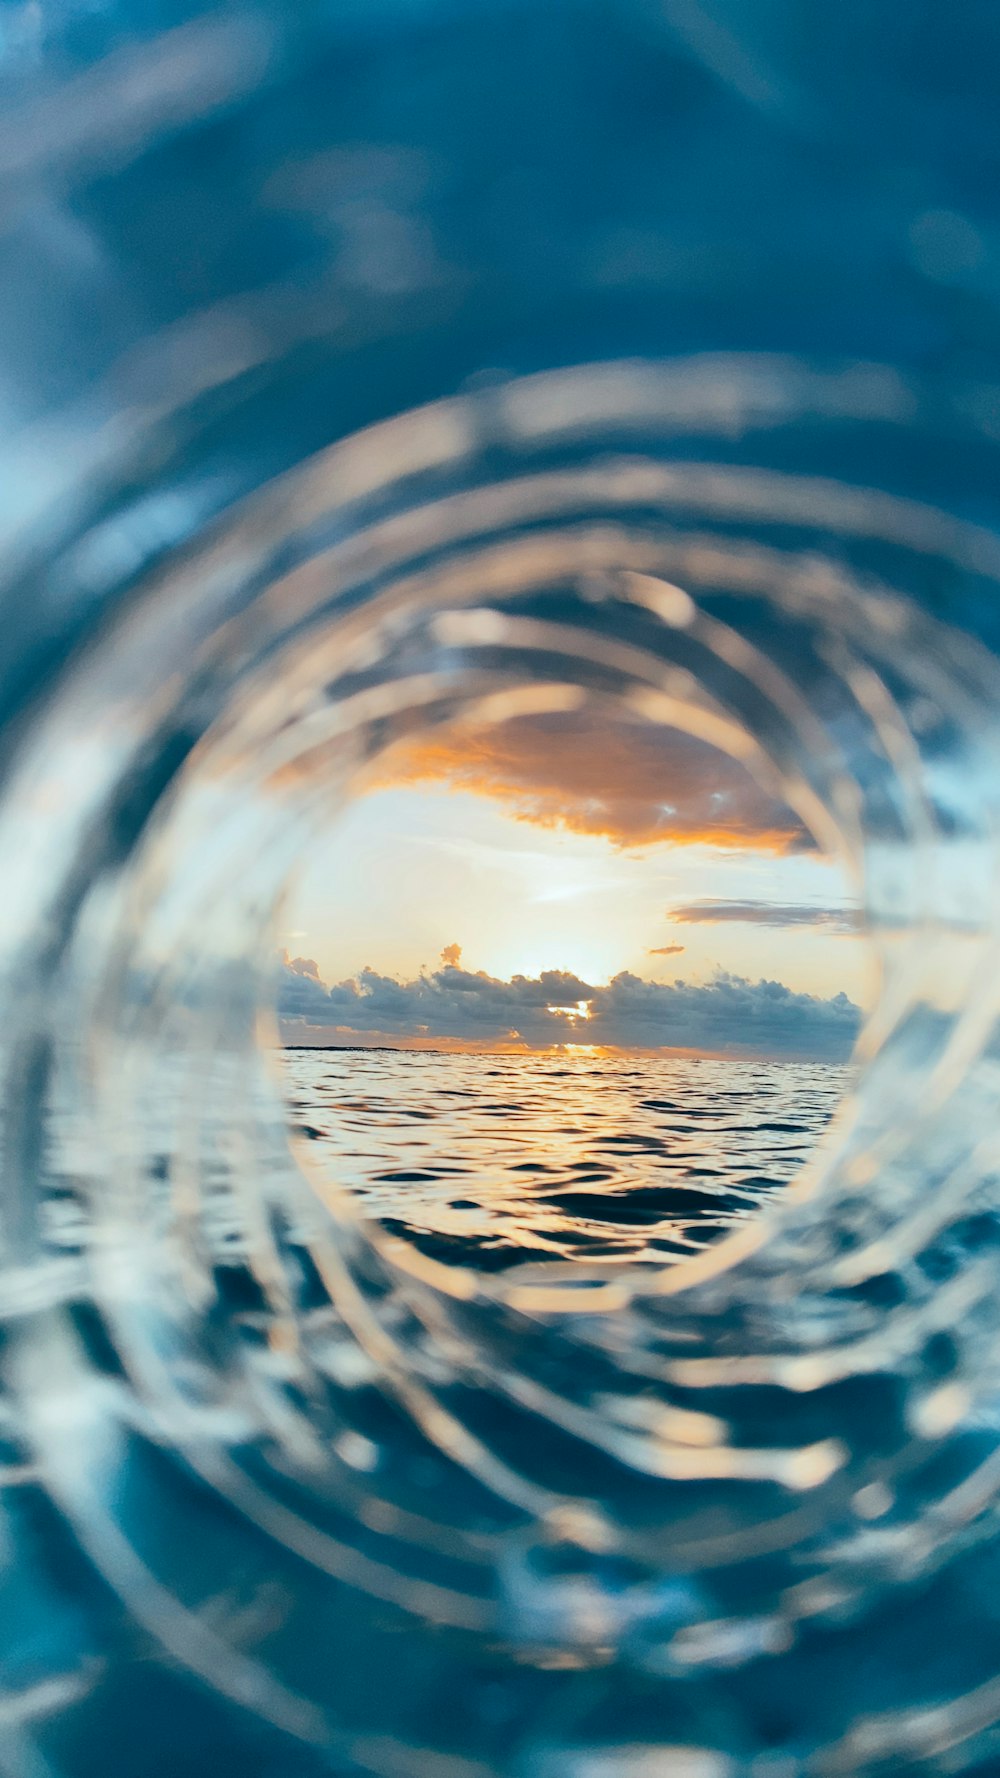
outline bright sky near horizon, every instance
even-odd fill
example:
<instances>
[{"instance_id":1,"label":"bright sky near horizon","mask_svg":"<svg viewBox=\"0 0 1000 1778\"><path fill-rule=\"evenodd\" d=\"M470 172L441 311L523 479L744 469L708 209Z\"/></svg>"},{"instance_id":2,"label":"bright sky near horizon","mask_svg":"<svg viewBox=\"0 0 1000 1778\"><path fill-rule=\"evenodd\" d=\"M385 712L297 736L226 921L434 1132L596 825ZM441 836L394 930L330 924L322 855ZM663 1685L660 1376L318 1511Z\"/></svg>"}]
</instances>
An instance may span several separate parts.
<instances>
[{"instance_id":1,"label":"bright sky near horizon","mask_svg":"<svg viewBox=\"0 0 1000 1778\"><path fill-rule=\"evenodd\" d=\"M865 998L867 966L864 944L830 922L808 926L803 915L811 905L821 917L849 908L845 880L836 866L816 853L775 854L701 844L658 843L623 850L611 838L522 821L486 796L432 786L404 785L375 791L349 808L326 855L311 860L294 894L282 943L291 952L314 958L324 981L340 981L367 966L404 979L439 966L442 950L458 943L464 967L502 978L562 969L599 984L626 969L658 982L706 979L718 970L780 979L795 990L828 997L844 989L856 1002ZM732 917L753 909L753 918Z\"/></svg>"},{"instance_id":2,"label":"bright sky near horizon","mask_svg":"<svg viewBox=\"0 0 1000 1778\"><path fill-rule=\"evenodd\" d=\"M868 947L851 930L852 894L840 868L809 845L794 815L765 796L738 765L688 738L643 727L598 727L591 719L529 719L477 734L455 733L396 758L377 787L351 806L331 832L329 847L313 853L288 903L280 941L290 961L282 1007L284 1041L364 1041L547 1042L553 1018L539 979L562 971L567 984L551 991L557 1005L614 983L614 1008L606 995L587 1007L606 1041L680 1045L685 1018L696 1049L707 1042L698 999L728 981L743 983L743 1020L758 1030L754 985L779 984L787 991L789 1053L811 1053L810 1019L818 1031L826 1009L844 995L854 1008L869 1003L874 985ZM665 1035L653 1036L651 989L659 989ZM520 1000L536 985L531 1016L517 1002L512 983L526 977ZM560 1016L566 1039L582 1036L583 1019ZM620 978L628 978L632 1012L624 1008ZM839 1019L836 1044L844 1048L846 1024Z\"/></svg>"}]
</instances>

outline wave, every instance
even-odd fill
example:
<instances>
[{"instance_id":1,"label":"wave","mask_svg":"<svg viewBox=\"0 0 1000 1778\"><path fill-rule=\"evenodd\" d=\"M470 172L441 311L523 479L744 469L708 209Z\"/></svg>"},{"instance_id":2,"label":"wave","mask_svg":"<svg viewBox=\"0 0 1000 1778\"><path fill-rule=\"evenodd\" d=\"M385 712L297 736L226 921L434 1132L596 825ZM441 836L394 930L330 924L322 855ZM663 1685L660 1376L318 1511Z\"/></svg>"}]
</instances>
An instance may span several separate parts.
<instances>
[{"instance_id":1,"label":"wave","mask_svg":"<svg viewBox=\"0 0 1000 1778\"><path fill-rule=\"evenodd\" d=\"M918 11L906 55L876 7L832 38L816 16L786 41L744 7L451 5L130 9L22 6L4 27L0 186L4 393L0 798L3 1093L2 1432L7 1667L0 1762L21 1778L178 1770L533 1778L757 1778L993 1769L1000 1709L997 1565L997 789L1000 785L992 192L981 189L982 70L996 67L996 16L973 8L947 37ZM806 1168L785 1184L827 1110L760 1112L761 1071L703 1173L706 1128L723 1115L638 1066L595 1142L570 1067L551 1073L564 1133L500 1194L521 1207L502 1235L445 1224L483 1202L482 1160L417 1116L425 1165L397 1165L400 1059L343 1063L329 1094L315 1057L289 1064L315 1138L291 1142L276 1047L275 939L297 862L396 744L455 724L570 708L690 734L734 757L854 879L881 977L840 1106ZM504 1146L539 1134L503 1059L471 1100ZM363 1140L362 1179L331 1179L320 1151ZM650 1184L659 1160L685 1168L683 1185ZM436 1217L399 1218L404 1190Z\"/></svg>"}]
</instances>

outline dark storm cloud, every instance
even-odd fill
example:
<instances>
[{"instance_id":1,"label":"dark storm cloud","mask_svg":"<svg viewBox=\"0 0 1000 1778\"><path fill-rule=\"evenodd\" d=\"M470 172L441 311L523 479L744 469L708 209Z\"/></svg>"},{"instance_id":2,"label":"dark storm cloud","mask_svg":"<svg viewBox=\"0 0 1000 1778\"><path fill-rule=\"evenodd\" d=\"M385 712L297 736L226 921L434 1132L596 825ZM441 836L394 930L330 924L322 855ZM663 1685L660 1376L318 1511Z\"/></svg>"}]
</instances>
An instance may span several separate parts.
<instances>
[{"instance_id":1,"label":"dark storm cloud","mask_svg":"<svg viewBox=\"0 0 1000 1778\"><path fill-rule=\"evenodd\" d=\"M600 721L584 712L561 712L520 718L481 729L456 729L419 744L388 762L386 783L439 782L502 802L518 819L607 837L620 846L641 846L668 841L788 853L812 844L793 812L764 793L742 766L707 744L669 728L624 721Z\"/></svg>"},{"instance_id":2,"label":"dark storm cloud","mask_svg":"<svg viewBox=\"0 0 1000 1778\"><path fill-rule=\"evenodd\" d=\"M709 898L673 908L669 914L670 922L682 924L710 924L737 923L772 928L804 927L821 929L838 934L854 934L858 931L859 916L850 909L768 901L732 900Z\"/></svg>"},{"instance_id":3,"label":"dark storm cloud","mask_svg":"<svg viewBox=\"0 0 1000 1778\"><path fill-rule=\"evenodd\" d=\"M514 976L509 982L449 965L405 983L366 967L354 978L327 986L294 959L285 963L279 1007L286 1041L296 1042L296 1024L304 1041L450 1042L485 1047L507 1044L543 1047L568 1041L626 1048L673 1049L837 1061L848 1057L859 1025L859 1010L842 992L829 1000L798 993L777 982L720 974L707 984L654 983L623 971L605 986L594 986L565 971L544 971L537 977Z\"/></svg>"}]
</instances>

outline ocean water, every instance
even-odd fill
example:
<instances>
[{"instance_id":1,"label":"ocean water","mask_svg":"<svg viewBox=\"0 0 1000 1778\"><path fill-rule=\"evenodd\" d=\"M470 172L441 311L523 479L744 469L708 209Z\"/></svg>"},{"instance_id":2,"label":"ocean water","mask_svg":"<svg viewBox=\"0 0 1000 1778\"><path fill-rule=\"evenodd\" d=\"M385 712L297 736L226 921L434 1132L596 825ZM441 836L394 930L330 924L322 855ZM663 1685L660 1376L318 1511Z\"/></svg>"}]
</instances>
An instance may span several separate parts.
<instances>
[{"instance_id":1,"label":"ocean water","mask_svg":"<svg viewBox=\"0 0 1000 1778\"><path fill-rule=\"evenodd\" d=\"M0 609L0 1113L4 1144L0 1220L0 1771L30 1778L996 1778L1000 1762L1000 534L1000 172L995 151L1000 8L986 0L825 8L727 1L348 0L301 8L280 0L53 0L5 7L0 20ZM273 1085L273 946L301 868L389 748L469 717L570 707L685 729L754 764L856 882L879 971L849 1112L832 1127L818 1192L785 1189L845 1083L830 1072L595 1058L290 1055L285 1100ZM761 1242L671 1293L667 1265L760 1209ZM559 1258L610 1255L611 1285L549 1290ZM335 1179L404 1241L373 1240L332 1201ZM495 1272L396 1263L406 1242ZM307 1136L289 1156L288 1099Z\"/></svg>"},{"instance_id":2,"label":"ocean water","mask_svg":"<svg viewBox=\"0 0 1000 1778\"><path fill-rule=\"evenodd\" d=\"M357 1196L364 1214L433 1259L492 1271L555 1260L678 1264L756 1213L791 1181L819 1141L843 1093L850 1070L828 1065L564 1052L527 1055L290 1048L282 1059L294 1130L312 1142L311 1162L323 1178Z\"/></svg>"}]
</instances>

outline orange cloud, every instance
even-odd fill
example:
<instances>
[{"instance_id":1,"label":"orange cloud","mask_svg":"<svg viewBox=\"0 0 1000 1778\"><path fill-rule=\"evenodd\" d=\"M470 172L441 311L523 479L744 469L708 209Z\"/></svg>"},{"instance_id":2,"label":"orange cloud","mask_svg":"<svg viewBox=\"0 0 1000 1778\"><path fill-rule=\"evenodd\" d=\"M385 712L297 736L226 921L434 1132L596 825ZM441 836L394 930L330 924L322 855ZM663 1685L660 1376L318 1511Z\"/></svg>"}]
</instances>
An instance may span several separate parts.
<instances>
[{"instance_id":1,"label":"orange cloud","mask_svg":"<svg viewBox=\"0 0 1000 1778\"><path fill-rule=\"evenodd\" d=\"M648 954L656 956L668 956L680 954L685 950L685 946L681 944L672 944L661 947L651 947L647 948Z\"/></svg>"},{"instance_id":2,"label":"orange cloud","mask_svg":"<svg viewBox=\"0 0 1000 1778\"><path fill-rule=\"evenodd\" d=\"M421 741L389 758L382 784L434 782L504 802L518 820L607 837L621 847L647 846L665 841L787 853L812 844L793 812L768 797L739 764L702 742L675 731L629 722L601 722L581 712L560 712L515 719L483 729L457 728Z\"/></svg>"},{"instance_id":3,"label":"orange cloud","mask_svg":"<svg viewBox=\"0 0 1000 1778\"><path fill-rule=\"evenodd\" d=\"M452 943L443 947L440 954L441 962L447 967L458 968L462 954L462 946L456 943Z\"/></svg>"}]
</instances>

